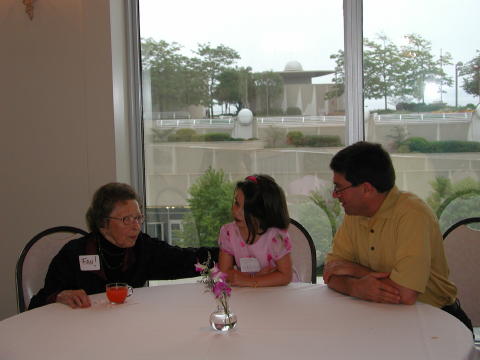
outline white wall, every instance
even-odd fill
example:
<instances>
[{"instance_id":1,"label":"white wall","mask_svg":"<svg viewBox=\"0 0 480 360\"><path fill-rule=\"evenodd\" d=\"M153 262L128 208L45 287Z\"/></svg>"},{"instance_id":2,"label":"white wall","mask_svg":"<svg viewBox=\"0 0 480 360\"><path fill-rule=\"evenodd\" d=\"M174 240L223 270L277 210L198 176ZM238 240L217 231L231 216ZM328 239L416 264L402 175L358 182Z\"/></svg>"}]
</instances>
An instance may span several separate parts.
<instances>
[{"instance_id":1,"label":"white wall","mask_svg":"<svg viewBox=\"0 0 480 360\"><path fill-rule=\"evenodd\" d=\"M127 140L122 89L124 84L121 78L117 82L115 107L112 72L121 74L123 63L118 60L112 68L110 0L43 0L34 2L34 19L30 21L21 0L0 0L0 7L0 145L1 197L3 204L0 219L0 282L2 286L0 306L0 319L16 314L15 267L18 256L26 243L37 233L49 227L61 225L70 225L85 228L84 215L93 193L101 184L118 179L128 182L128 153L121 149ZM112 0L112 14L121 15L121 1ZM121 51L124 47L116 45L113 51ZM115 135L122 137L115 145ZM124 25L117 21L114 27Z\"/></svg>"}]
</instances>

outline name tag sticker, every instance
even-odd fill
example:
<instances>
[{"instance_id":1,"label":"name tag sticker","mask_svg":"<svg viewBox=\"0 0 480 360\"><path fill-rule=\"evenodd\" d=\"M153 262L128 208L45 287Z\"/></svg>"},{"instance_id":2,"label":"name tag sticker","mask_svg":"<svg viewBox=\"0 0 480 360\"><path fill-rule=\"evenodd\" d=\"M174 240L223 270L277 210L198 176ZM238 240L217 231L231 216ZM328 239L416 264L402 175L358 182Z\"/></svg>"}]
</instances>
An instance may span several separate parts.
<instances>
[{"instance_id":1,"label":"name tag sticker","mask_svg":"<svg viewBox=\"0 0 480 360\"><path fill-rule=\"evenodd\" d=\"M257 259L255 258L241 258L240 260L240 264L241 272L255 273L260 271L260 265Z\"/></svg>"},{"instance_id":2,"label":"name tag sticker","mask_svg":"<svg viewBox=\"0 0 480 360\"><path fill-rule=\"evenodd\" d=\"M99 256L97 255L80 255L79 258L80 267L81 271L91 271L100 270L100 265Z\"/></svg>"}]
</instances>

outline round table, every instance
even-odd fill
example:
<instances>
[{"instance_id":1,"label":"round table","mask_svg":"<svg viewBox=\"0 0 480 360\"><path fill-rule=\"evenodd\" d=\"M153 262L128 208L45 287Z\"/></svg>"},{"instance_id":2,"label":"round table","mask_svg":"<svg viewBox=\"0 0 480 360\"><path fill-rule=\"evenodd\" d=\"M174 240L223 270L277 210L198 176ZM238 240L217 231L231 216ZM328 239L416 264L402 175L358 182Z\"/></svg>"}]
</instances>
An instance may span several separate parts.
<instances>
[{"instance_id":1,"label":"round table","mask_svg":"<svg viewBox=\"0 0 480 360\"><path fill-rule=\"evenodd\" d=\"M296 283L283 287L261 288L234 288L230 299L231 309L238 315L238 327L228 333L217 333L209 327L209 316L216 308L216 303L211 293L205 293L202 284L185 284L136 289L124 305L110 305L103 294L92 295L92 307L84 309L71 309L61 304L52 304L11 317L0 322L0 359L70 359L157 359L213 360L218 359L334 359L436 359L476 359L471 332L459 321L444 311L422 303L408 306L371 303L339 294L322 285Z\"/></svg>"}]
</instances>

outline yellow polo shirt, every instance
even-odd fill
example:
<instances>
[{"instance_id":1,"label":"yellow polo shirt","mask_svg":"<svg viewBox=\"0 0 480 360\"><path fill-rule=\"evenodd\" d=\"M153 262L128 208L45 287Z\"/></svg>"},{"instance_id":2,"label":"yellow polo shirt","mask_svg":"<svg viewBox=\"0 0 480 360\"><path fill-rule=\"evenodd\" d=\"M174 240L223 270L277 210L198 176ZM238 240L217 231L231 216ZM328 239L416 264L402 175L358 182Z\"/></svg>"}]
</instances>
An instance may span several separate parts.
<instances>
[{"instance_id":1,"label":"yellow polo shirt","mask_svg":"<svg viewBox=\"0 0 480 360\"><path fill-rule=\"evenodd\" d=\"M443 240L436 217L426 203L412 193L400 192L396 186L391 189L380 208L373 217L353 216L346 215L342 224L334 237L332 251L327 255L326 262L334 260L345 260L363 265L377 272L391 272L390 279L400 285L419 292L418 300L439 307L451 304L455 301L457 291L455 285L448 280L449 271L443 247Z\"/></svg>"}]
</instances>

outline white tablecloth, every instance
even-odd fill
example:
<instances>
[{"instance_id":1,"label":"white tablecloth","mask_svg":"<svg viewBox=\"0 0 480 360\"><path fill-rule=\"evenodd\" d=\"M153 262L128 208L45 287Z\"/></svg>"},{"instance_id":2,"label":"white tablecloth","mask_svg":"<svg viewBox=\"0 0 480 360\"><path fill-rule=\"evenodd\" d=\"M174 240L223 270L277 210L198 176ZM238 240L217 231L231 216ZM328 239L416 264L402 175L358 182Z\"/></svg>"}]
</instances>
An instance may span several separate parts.
<instances>
[{"instance_id":1,"label":"white tablecloth","mask_svg":"<svg viewBox=\"0 0 480 360\"><path fill-rule=\"evenodd\" d=\"M217 308L211 293L205 293L202 284L180 284L138 289L123 305L109 305L103 293L92 296L93 307L85 309L71 309L61 304L53 304L17 315L0 322L0 359L70 359L100 359L104 360L139 359L186 359L190 360L241 359L357 359L430 359L435 360L476 359L471 332L456 319L439 309L420 303L411 306L370 303L339 294L322 285L292 284L286 287L266 288L234 288L230 299L231 307L238 317L238 327L228 334L215 332L209 326L209 314Z\"/></svg>"}]
</instances>

